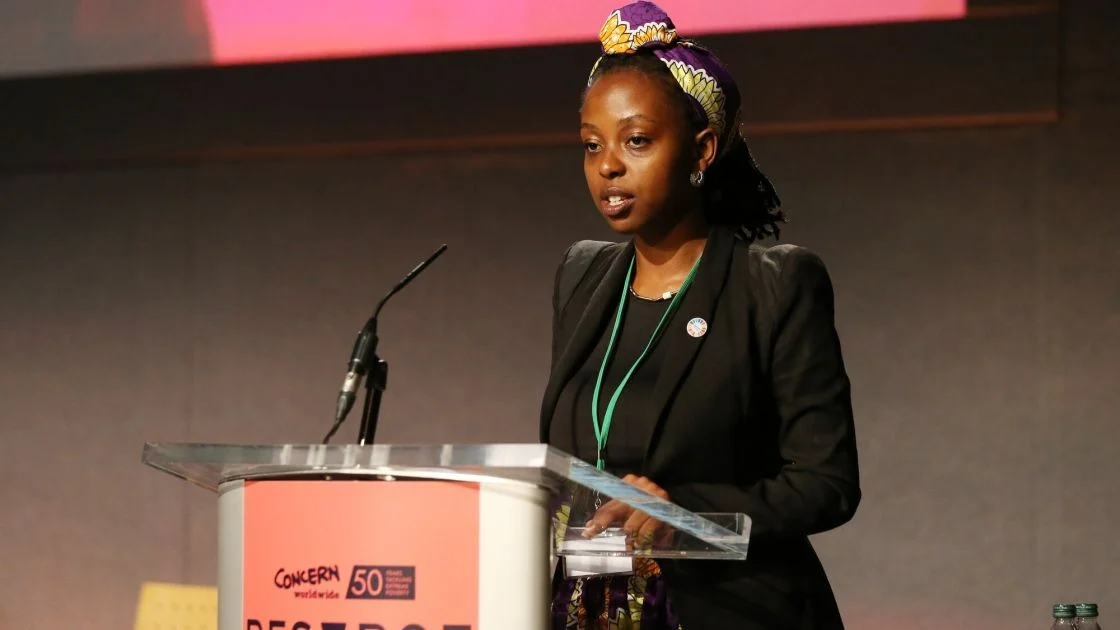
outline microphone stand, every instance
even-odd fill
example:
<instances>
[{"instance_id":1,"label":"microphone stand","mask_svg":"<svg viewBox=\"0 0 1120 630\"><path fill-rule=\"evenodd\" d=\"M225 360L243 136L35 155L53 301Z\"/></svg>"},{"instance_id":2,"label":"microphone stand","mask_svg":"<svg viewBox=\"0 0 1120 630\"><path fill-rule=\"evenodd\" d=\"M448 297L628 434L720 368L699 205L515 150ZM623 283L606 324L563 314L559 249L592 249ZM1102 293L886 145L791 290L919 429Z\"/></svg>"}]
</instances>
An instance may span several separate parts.
<instances>
[{"instance_id":1,"label":"microphone stand","mask_svg":"<svg viewBox=\"0 0 1120 630\"><path fill-rule=\"evenodd\" d=\"M387 385L388 365L376 354L378 318L381 310L389 299L406 286L422 271L448 248L445 243L426 259L414 268L381 299L372 316L358 333L348 364L349 369L344 380L336 405L335 421L321 443L326 444L341 426L355 401L356 391L362 379L366 377L366 389L358 440L359 445L372 444L376 431L382 395Z\"/></svg>"},{"instance_id":2,"label":"microphone stand","mask_svg":"<svg viewBox=\"0 0 1120 630\"><path fill-rule=\"evenodd\" d=\"M374 353L372 357L373 365L370 373L365 382L365 395L357 445L373 444L377 426L382 395L387 386L388 366L387 362L379 357Z\"/></svg>"}]
</instances>

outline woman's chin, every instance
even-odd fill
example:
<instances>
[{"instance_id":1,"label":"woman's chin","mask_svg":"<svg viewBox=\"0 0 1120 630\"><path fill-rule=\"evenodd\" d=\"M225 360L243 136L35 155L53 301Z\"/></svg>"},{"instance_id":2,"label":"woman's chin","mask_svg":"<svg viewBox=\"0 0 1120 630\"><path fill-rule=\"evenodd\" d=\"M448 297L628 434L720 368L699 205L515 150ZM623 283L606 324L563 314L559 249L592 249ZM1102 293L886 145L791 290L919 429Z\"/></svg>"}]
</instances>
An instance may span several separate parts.
<instances>
[{"instance_id":1,"label":"woman's chin","mask_svg":"<svg viewBox=\"0 0 1120 630\"><path fill-rule=\"evenodd\" d=\"M637 232L639 228L636 222L632 220L631 216L628 213L620 216L602 216L611 230L621 235L631 236Z\"/></svg>"}]
</instances>

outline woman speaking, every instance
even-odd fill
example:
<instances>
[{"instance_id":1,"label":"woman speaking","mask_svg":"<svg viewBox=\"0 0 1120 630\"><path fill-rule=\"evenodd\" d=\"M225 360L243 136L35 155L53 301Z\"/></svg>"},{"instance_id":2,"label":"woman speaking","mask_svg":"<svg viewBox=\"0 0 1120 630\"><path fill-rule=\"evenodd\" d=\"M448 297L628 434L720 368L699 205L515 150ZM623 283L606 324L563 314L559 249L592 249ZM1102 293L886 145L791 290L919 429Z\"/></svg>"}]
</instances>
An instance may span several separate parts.
<instances>
[{"instance_id":1,"label":"woman speaking","mask_svg":"<svg viewBox=\"0 0 1120 630\"><path fill-rule=\"evenodd\" d=\"M695 512L743 512L752 519L750 552L746 561L638 561L631 575L567 578L561 570L553 581L552 626L555 630L598 628L654 630L833 630L844 628L827 577L807 537L851 520L860 500L856 444L849 384L834 323L833 290L826 267L812 251L792 245L762 246L764 238L777 237L783 217L775 191L755 163L739 128L740 93L728 70L710 51L680 36L666 13L650 2L633 2L611 13L601 31L602 56L594 63L579 111L584 170L591 199L609 226L627 240L620 243L580 241L569 248L555 278L552 367L542 406L541 440ZM649 528L642 514L598 514L591 526L621 525L631 535Z\"/></svg>"}]
</instances>

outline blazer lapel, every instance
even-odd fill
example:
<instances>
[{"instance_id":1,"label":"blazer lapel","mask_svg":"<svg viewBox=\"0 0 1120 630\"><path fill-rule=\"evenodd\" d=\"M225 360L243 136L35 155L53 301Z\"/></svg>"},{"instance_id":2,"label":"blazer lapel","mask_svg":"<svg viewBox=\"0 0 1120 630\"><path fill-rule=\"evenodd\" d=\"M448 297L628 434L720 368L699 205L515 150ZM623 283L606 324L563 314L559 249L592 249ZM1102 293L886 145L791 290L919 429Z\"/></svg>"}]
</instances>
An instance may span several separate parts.
<instances>
[{"instance_id":1,"label":"blazer lapel","mask_svg":"<svg viewBox=\"0 0 1120 630\"><path fill-rule=\"evenodd\" d=\"M645 449L645 466L649 467L652 453L664 428L667 408L709 334L694 337L687 332L687 324L694 318L701 318L708 326L713 320L713 314L726 280L734 249L734 236L724 229L714 228L710 233L697 273L691 286L683 297L679 308L670 320L657 343L664 346L664 360L659 373L654 390L646 402L647 412L654 420L654 426Z\"/></svg>"},{"instance_id":2,"label":"blazer lapel","mask_svg":"<svg viewBox=\"0 0 1120 630\"><path fill-rule=\"evenodd\" d=\"M561 390L585 359L598 340L606 317L615 312L630 261L634 252L632 242L620 248L599 280L593 276L595 269L590 269L584 283L592 290L581 310L581 303L588 294L586 289L582 288L574 293L566 309L567 316L561 319L553 333L567 336L567 340L552 369L542 402L540 429L540 441L547 442L551 422ZM578 321L573 327L569 322L574 320Z\"/></svg>"}]
</instances>

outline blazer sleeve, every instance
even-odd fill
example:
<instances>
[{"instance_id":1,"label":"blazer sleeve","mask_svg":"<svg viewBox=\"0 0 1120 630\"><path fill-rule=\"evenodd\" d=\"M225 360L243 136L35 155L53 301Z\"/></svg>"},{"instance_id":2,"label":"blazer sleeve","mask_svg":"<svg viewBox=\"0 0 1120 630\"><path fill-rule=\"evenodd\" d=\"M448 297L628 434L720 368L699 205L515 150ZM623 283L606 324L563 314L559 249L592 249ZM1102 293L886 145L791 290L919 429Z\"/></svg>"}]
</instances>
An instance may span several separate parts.
<instances>
[{"instance_id":1,"label":"blazer sleeve","mask_svg":"<svg viewBox=\"0 0 1120 630\"><path fill-rule=\"evenodd\" d=\"M857 453L849 380L844 367L839 339L834 323L834 300L832 283L824 263L814 253L802 248L791 248L782 257L777 282L769 372L778 424L778 447L783 466L776 475L746 486L712 483L692 483L666 488L674 502L693 511L744 512L752 519L751 538L772 535L806 536L834 528L852 519L861 498Z\"/></svg>"}]
</instances>

